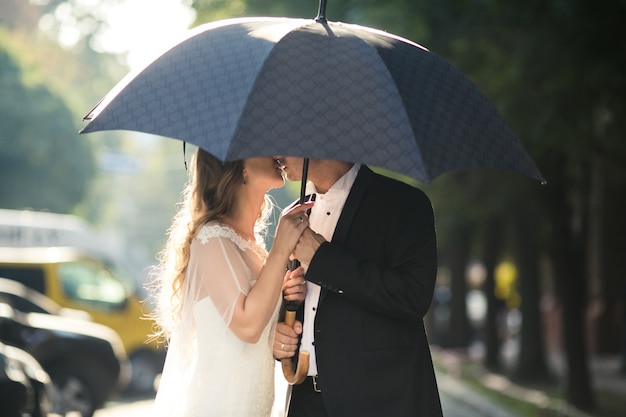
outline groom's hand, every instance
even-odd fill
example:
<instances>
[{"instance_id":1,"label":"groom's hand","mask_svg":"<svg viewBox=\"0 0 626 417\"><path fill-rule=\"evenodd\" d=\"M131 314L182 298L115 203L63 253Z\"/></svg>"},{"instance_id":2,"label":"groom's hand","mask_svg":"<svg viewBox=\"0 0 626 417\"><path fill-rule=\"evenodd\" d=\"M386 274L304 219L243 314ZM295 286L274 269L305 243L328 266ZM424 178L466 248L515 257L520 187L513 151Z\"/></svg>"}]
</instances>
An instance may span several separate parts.
<instances>
[{"instance_id":1,"label":"groom's hand","mask_svg":"<svg viewBox=\"0 0 626 417\"><path fill-rule=\"evenodd\" d=\"M293 253L295 258L299 260L306 270L317 250L326 240L323 236L315 232L311 228L306 228L301 235L295 248Z\"/></svg>"},{"instance_id":2,"label":"groom's hand","mask_svg":"<svg viewBox=\"0 0 626 417\"><path fill-rule=\"evenodd\" d=\"M299 341L299 336L302 332L302 323L299 321L295 321L293 328L287 325L283 322L278 322L276 329L273 347L273 354L274 358L280 360L286 358L290 358L294 356L298 347Z\"/></svg>"}]
</instances>

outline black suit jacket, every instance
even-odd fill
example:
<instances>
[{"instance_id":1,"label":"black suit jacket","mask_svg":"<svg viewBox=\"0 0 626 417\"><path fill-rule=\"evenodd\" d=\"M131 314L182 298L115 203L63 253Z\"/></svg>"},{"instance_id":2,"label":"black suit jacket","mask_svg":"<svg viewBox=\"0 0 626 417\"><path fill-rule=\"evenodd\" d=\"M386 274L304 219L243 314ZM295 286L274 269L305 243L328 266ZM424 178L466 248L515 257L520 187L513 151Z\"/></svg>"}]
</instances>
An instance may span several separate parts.
<instances>
[{"instance_id":1,"label":"black suit jacket","mask_svg":"<svg viewBox=\"0 0 626 417\"><path fill-rule=\"evenodd\" d=\"M442 415L439 396L423 319L430 305L434 289L437 265L437 253L433 211L430 201L422 191L402 183L374 173L364 165L359 171L340 217L331 242L322 244L311 261L305 279L321 286L322 290L314 324L316 357L323 400L330 416L391 417L411 416L438 417Z\"/></svg>"}]
</instances>

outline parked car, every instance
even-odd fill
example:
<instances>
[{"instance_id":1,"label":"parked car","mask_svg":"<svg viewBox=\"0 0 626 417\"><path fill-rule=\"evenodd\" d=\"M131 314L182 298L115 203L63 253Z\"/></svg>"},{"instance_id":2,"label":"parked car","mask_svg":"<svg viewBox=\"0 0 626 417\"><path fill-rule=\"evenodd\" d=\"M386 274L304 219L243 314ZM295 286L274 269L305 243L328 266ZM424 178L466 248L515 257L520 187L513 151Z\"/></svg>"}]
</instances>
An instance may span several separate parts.
<instances>
[{"instance_id":1,"label":"parked car","mask_svg":"<svg viewBox=\"0 0 626 417\"><path fill-rule=\"evenodd\" d=\"M118 391L126 386L130 377L130 365L119 336L110 328L89 321L47 314L20 312L6 303L0 303L0 342L21 348L34 357L49 375L58 395L58 413L64 415L71 412L82 417L89 417Z\"/></svg>"},{"instance_id":2,"label":"parked car","mask_svg":"<svg viewBox=\"0 0 626 417\"><path fill-rule=\"evenodd\" d=\"M0 343L0 416L7 417L44 417L57 410L53 406L55 399L55 391L49 376L36 360L26 352L18 348Z\"/></svg>"},{"instance_id":3,"label":"parked car","mask_svg":"<svg viewBox=\"0 0 626 417\"><path fill-rule=\"evenodd\" d=\"M72 247L4 247L0 245L0 276L19 282L41 293L63 307L87 312L94 322L102 324L115 330L122 340L133 370L132 377L129 387L134 392L152 392L155 378L162 372L165 356L165 349L155 341L146 342L153 330L152 321L144 319L150 308L139 300L143 297L132 284L120 264L113 261L102 255L95 255L80 248Z\"/></svg>"},{"instance_id":4,"label":"parked car","mask_svg":"<svg viewBox=\"0 0 626 417\"><path fill-rule=\"evenodd\" d=\"M62 307L51 299L41 293L26 286L17 281L5 278L0 276L0 301L9 304L16 310L27 313L39 313L56 315L66 317L91 321L92 319L91 315L86 311Z\"/></svg>"}]
</instances>

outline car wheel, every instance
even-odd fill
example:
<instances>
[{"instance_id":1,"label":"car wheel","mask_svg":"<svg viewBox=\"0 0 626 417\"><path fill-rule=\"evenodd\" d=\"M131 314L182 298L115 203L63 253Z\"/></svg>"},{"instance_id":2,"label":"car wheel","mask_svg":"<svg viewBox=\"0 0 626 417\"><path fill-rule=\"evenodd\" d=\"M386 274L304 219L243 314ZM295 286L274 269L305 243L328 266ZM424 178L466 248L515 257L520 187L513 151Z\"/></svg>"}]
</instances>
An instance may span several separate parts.
<instances>
[{"instance_id":1,"label":"car wheel","mask_svg":"<svg viewBox=\"0 0 626 417\"><path fill-rule=\"evenodd\" d=\"M53 390L52 384L46 385L36 382L34 385L35 391L36 409L32 412L32 417L46 417L55 409L53 404L56 399L56 392L51 391Z\"/></svg>"},{"instance_id":2,"label":"car wheel","mask_svg":"<svg viewBox=\"0 0 626 417\"><path fill-rule=\"evenodd\" d=\"M28 388L26 379L16 381L8 378L0 378L0 415L10 417L17 417L22 416L27 409L28 399Z\"/></svg>"},{"instance_id":3,"label":"car wheel","mask_svg":"<svg viewBox=\"0 0 626 417\"><path fill-rule=\"evenodd\" d=\"M63 367L50 371L49 373L58 395L59 407L60 411L65 414L74 413L81 417L92 417L95 411L97 402L95 396L95 386L90 376L85 374L82 370L71 367Z\"/></svg>"},{"instance_id":4,"label":"car wheel","mask_svg":"<svg viewBox=\"0 0 626 417\"><path fill-rule=\"evenodd\" d=\"M153 393L155 389L155 379L162 371L162 362L154 353L147 351L140 351L132 354L130 358L132 373L131 379L128 388L129 392L142 394Z\"/></svg>"}]
</instances>

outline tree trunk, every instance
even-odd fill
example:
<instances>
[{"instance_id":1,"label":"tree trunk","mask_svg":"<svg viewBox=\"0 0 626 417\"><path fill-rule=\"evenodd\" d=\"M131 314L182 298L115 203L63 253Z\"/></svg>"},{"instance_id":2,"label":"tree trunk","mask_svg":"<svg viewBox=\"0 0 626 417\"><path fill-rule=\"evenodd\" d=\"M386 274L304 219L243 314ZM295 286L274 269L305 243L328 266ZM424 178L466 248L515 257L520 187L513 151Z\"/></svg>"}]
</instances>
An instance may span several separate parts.
<instances>
[{"instance_id":1,"label":"tree trunk","mask_svg":"<svg viewBox=\"0 0 626 417\"><path fill-rule=\"evenodd\" d=\"M616 197L626 195L626 186L624 170L625 164L611 165L611 169L607 170L605 177L605 200L603 216L608 220L604 222L604 248L602 252L603 266L603 297L606 302L605 312L612 312L613 317L609 322L613 324L608 327L602 319L599 324L598 353L617 353L622 355L622 372L626 376L626 277L624 273L624 263L622 254L626 253L626 199Z\"/></svg>"},{"instance_id":2,"label":"tree trunk","mask_svg":"<svg viewBox=\"0 0 626 417\"><path fill-rule=\"evenodd\" d=\"M523 382L535 382L548 380L550 376L546 362L545 349L540 303L542 294L539 276L539 265L536 230L533 226L537 224L535 214L523 213L514 223L514 247L518 270L518 279L521 298L522 327L521 328L520 353L512 376L515 380Z\"/></svg>"},{"instance_id":3,"label":"tree trunk","mask_svg":"<svg viewBox=\"0 0 626 417\"><path fill-rule=\"evenodd\" d=\"M615 196L622 196L626 191L626 185L618 179L624 175L622 166L617 170L603 167L601 179L603 185L599 187L603 190L597 211L597 216L606 220L600 222L602 243L597 252L601 269L599 276L601 283L599 290L601 301L601 308L593 325L595 354L608 355L619 354L626 349L626 322L621 315L626 306L626 277L624 273L623 257L618 254L626 254L626 199ZM603 159L600 165L604 165L608 162ZM624 338L615 336L624 333Z\"/></svg>"},{"instance_id":4,"label":"tree trunk","mask_svg":"<svg viewBox=\"0 0 626 417\"><path fill-rule=\"evenodd\" d=\"M581 255L570 249L570 255L557 259L555 267L557 280L560 281L560 293L562 304L563 333L567 367L566 386L566 397L571 404L583 410L591 410L594 406L593 396L591 388L591 377L588 362L588 352L585 335L586 290L584 269L580 268L580 262L576 260L576 256L580 259Z\"/></svg>"},{"instance_id":5,"label":"tree trunk","mask_svg":"<svg viewBox=\"0 0 626 417\"><path fill-rule=\"evenodd\" d=\"M449 330L446 337L446 347L456 349L467 349L471 341L471 331L467 313L466 302L467 288L466 269L469 262L470 244L469 232L461 232L459 237L453 243L448 245L448 249L450 253L449 263L451 275L450 290L451 290Z\"/></svg>"},{"instance_id":6,"label":"tree trunk","mask_svg":"<svg viewBox=\"0 0 626 417\"><path fill-rule=\"evenodd\" d=\"M486 368L497 373L501 370L500 352L501 344L501 339L499 321L499 316L501 312L501 302L495 298L495 270L497 265L501 240L501 232L498 221L492 218L488 220L485 227L483 260L486 270L486 276L484 286L485 295L487 302L487 311L485 321L485 351L484 364Z\"/></svg>"},{"instance_id":7,"label":"tree trunk","mask_svg":"<svg viewBox=\"0 0 626 417\"><path fill-rule=\"evenodd\" d=\"M566 386L566 398L569 403L583 410L593 410L594 402L589 365L587 343L585 336L585 319L587 307L587 295L585 255L585 219L583 199L581 195L570 195L561 187L553 187L544 191L550 192L549 199L550 214L553 230L553 239L551 243L551 255L554 265L556 286L562 307L563 342L566 368L564 379Z\"/></svg>"}]
</instances>

